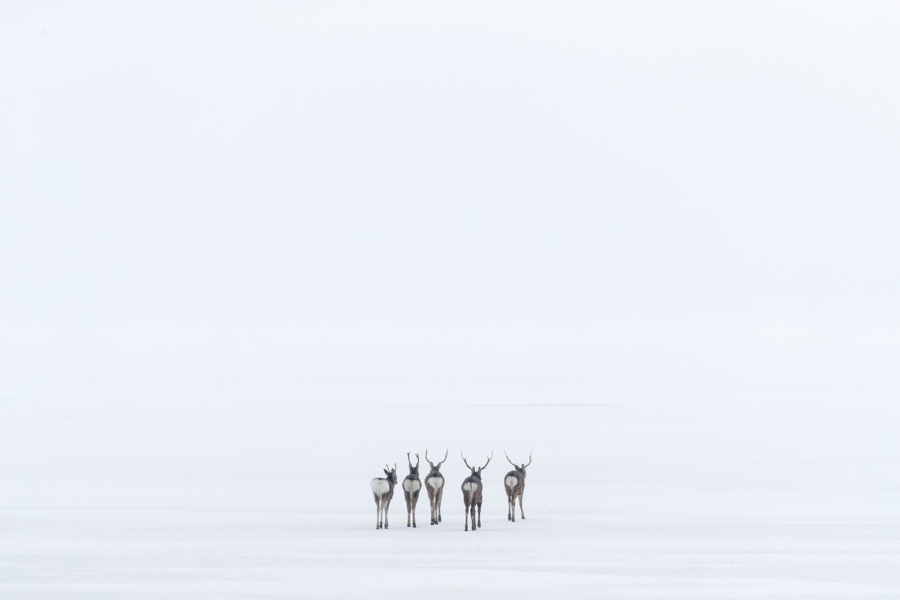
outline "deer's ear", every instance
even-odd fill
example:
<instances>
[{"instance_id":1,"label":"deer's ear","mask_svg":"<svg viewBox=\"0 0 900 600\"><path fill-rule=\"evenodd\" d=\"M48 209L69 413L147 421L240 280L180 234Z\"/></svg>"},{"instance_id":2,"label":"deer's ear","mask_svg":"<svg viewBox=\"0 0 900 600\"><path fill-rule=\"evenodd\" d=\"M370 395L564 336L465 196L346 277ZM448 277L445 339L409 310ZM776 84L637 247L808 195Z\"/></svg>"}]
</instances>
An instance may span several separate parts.
<instances>
[{"instance_id":1,"label":"deer's ear","mask_svg":"<svg viewBox=\"0 0 900 600\"><path fill-rule=\"evenodd\" d=\"M383 470L385 474L389 476L390 474L391 473L387 470L385 469Z\"/></svg>"}]
</instances>

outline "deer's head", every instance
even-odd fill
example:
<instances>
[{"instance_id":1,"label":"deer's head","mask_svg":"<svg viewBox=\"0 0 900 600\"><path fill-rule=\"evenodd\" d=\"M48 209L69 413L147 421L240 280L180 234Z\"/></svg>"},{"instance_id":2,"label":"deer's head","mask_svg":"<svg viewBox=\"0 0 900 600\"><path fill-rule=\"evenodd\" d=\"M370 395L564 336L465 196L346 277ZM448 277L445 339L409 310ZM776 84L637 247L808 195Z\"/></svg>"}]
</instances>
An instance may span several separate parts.
<instances>
[{"instance_id":1,"label":"deer's head","mask_svg":"<svg viewBox=\"0 0 900 600\"><path fill-rule=\"evenodd\" d=\"M481 479L481 473L484 468L486 468L492 458L493 453L488 457L487 461L484 466L477 468L470 466L465 458L461 452L461 456L463 459L465 464L471 471L471 476Z\"/></svg>"},{"instance_id":2,"label":"deer's head","mask_svg":"<svg viewBox=\"0 0 900 600\"><path fill-rule=\"evenodd\" d=\"M407 453L408 458L409 470L409 475L413 476L418 477L419 473L418 468L419 470L419 456L417 452L415 455L417 458L417 462L415 466L412 465L410 458L410 452Z\"/></svg>"},{"instance_id":3,"label":"deer's head","mask_svg":"<svg viewBox=\"0 0 900 600\"><path fill-rule=\"evenodd\" d=\"M526 469L530 464L532 460L532 456L530 452L529 456L529 460L527 464L516 465L508 456L505 451L504 453L507 459L514 468L516 472L521 474L524 478L526 475Z\"/></svg>"},{"instance_id":4,"label":"deer's head","mask_svg":"<svg viewBox=\"0 0 900 600\"><path fill-rule=\"evenodd\" d=\"M384 470L385 475L387 480L391 482L392 484L396 484L397 480L396 469L396 463L392 470L389 465L386 464L386 468Z\"/></svg>"},{"instance_id":5,"label":"deer's head","mask_svg":"<svg viewBox=\"0 0 900 600\"><path fill-rule=\"evenodd\" d=\"M425 454L426 460L430 466L430 470L429 475L440 475L440 468L443 463L447 460L448 451L449 450L445 451L445 458L436 464L432 463L428 458L427 449Z\"/></svg>"}]
</instances>

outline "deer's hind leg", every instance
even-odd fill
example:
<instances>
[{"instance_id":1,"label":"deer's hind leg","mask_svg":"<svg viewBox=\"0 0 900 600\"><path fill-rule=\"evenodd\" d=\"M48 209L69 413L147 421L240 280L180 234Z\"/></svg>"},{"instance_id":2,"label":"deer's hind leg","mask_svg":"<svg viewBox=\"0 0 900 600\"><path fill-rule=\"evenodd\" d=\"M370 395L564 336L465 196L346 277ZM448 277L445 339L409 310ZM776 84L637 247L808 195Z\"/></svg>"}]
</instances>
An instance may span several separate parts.
<instances>
[{"instance_id":1,"label":"deer's hind leg","mask_svg":"<svg viewBox=\"0 0 900 600\"><path fill-rule=\"evenodd\" d=\"M464 494L464 501L465 511L464 510L465 517L465 525L464 532L469 530L468 522L469 524L470 506L469 502L467 499L465 491ZM473 518L474 518L474 505L472 505L472 514ZM475 525L474 520L473 520L472 525L474 531Z\"/></svg>"},{"instance_id":2,"label":"deer's hind leg","mask_svg":"<svg viewBox=\"0 0 900 600\"><path fill-rule=\"evenodd\" d=\"M411 527L411 523L410 519L412 507L411 506L411 497L409 493L404 491L404 496L407 508L407 527Z\"/></svg>"},{"instance_id":3,"label":"deer's hind leg","mask_svg":"<svg viewBox=\"0 0 900 600\"><path fill-rule=\"evenodd\" d=\"M478 516L477 527L480 528L481 526L481 510L482 502L479 498L479 500L477 503L477 512ZM473 506L473 519L475 515L475 509Z\"/></svg>"},{"instance_id":4,"label":"deer's hind leg","mask_svg":"<svg viewBox=\"0 0 900 600\"><path fill-rule=\"evenodd\" d=\"M524 494L523 492L518 495L520 512L521 514L521 519L525 520L524 511L522 507L522 503ZM513 498L513 513L515 509L515 498Z\"/></svg>"},{"instance_id":5,"label":"deer's hind leg","mask_svg":"<svg viewBox=\"0 0 900 600\"><path fill-rule=\"evenodd\" d=\"M376 494L374 497L376 505L376 529L381 529L381 506L380 499Z\"/></svg>"},{"instance_id":6,"label":"deer's hind leg","mask_svg":"<svg viewBox=\"0 0 900 600\"><path fill-rule=\"evenodd\" d=\"M412 495L411 503L412 507L412 527L416 529L416 525L415 512L417 503L419 495L419 491L415 491Z\"/></svg>"},{"instance_id":7,"label":"deer's hind leg","mask_svg":"<svg viewBox=\"0 0 900 600\"><path fill-rule=\"evenodd\" d=\"M442 486L435 491L436 499L436 524L441 522L441 506L442 500L443 486Z\"/></svg>"}]
</instances>

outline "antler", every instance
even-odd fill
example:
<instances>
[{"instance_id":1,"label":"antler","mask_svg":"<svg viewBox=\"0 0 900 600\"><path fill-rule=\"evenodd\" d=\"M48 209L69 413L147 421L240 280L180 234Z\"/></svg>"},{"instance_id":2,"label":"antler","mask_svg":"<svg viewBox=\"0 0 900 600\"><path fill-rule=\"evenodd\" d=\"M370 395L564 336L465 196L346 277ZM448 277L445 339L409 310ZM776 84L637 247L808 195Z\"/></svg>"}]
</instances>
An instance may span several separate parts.
<instances>
[{"instance_id":1,"label":"antler","mask_svg":"<svg viewBox=\"0 0 900 600\"><path fill-rule=\"evenodd\" d=\"M493 456L493 450L491 455L485 464L482 468L483 469L487 467Z\"/></svg>"},{"instance_id":2,"label":"antler","mask_svg":"<svg viewBox=\"0 0 900 600\"><path fill-rule=\"evenodd\" d=\"M449 449L445 451L445 457L439 462L436 465L429 460L427 454L427 447L426 450L426 454L425 456L427 461L432 469L439 469L442 464L446 461L449 451Z\"/></svg>"},{"instance_id":3,"label":"antler","mask_svg":"<svg viewBox=\"0 0 900 600\"><path fill-rule=\"evenodd\" d=\"M413 467L411 463L410 456L410 452L407 452L407 453L409 468L412 469ZM418 455L417 456L418 458Z\"/></svg>"},{"instance_id":4,"label":"antler","mask_svg":"<svg viewBox=\"0 0 900 600\"><path fill-rule=\"evenodd\" d=\"M419 454L417 453L415 453L416 458L417 456L417 461L416 468L418 468L420 463Z\"/></svg>"},{"instance_id":5,"label":"antler","mask_svg":"<svg viewBox=\"0 0 900 600\"><path fill-rule=\"evenodd\" d=\"M514 467L523 469L528 467L531 463L532 459L532 453L530 450L529 457L529 462L526 464L524 464L520 467L509 458L505 451L504 452L504 453L507 459Z\"/></svg>"},{"instance_id":6,"label":"antler","mask_svg":"<svg viewBox=\"0 0 900 600\"><path fill-rule=\"evenodd\" d=\"M461 457L463 458L464 462L469 469L472 470L472 467L469 465L468 464L465 458L462 454L462 451L461 453Z\"/></svg>"}]
</instances>

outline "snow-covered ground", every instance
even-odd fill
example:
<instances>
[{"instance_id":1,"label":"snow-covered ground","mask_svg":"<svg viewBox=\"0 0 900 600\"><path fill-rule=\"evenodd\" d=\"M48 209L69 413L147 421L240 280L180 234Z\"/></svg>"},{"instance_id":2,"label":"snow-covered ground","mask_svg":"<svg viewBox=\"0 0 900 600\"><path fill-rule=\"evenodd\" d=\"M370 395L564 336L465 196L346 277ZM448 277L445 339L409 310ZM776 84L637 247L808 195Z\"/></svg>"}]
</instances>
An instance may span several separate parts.
<instances>
[{"instance_id":1,"label":"snow-covered ground","mask_svg":"<svg viewBox=\"0 0 900 600\"><path fill-rule=\"evenodd\" d=\"M548 382L476 384L306 381L289 379L48 379L4 379L0 407L0 598L130 598L134 597L251 598L457 597L482 593L491 598L603 597L608 598L896 598L900 592L900 449L896 436L900 416L893 387L702 388ZM405 451L426 451L438 454L449 448L442 525L429 527L427 498L419 502L417 529L405 528L405 506L399 490L391 506L389 530L376 531L374 503L367 484L390 461L406 474ZM495 454L485 473L483 529L465 534L460 484L467 472L459 456L461 449L473 462ZM525 497L526 520L508 523L501 477L509 468L503 449L519 462L534 450Z\"/></svg>"}]
</instances>

